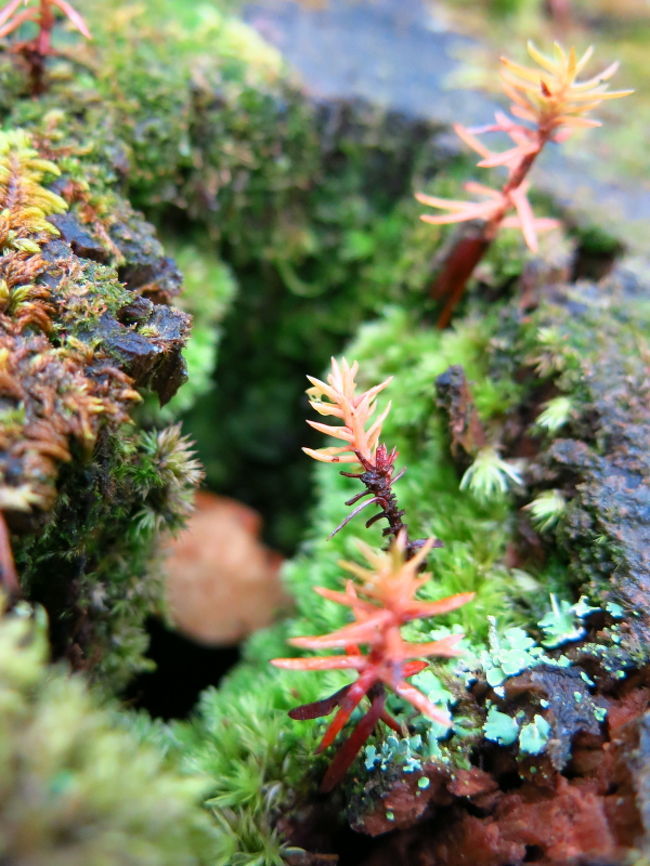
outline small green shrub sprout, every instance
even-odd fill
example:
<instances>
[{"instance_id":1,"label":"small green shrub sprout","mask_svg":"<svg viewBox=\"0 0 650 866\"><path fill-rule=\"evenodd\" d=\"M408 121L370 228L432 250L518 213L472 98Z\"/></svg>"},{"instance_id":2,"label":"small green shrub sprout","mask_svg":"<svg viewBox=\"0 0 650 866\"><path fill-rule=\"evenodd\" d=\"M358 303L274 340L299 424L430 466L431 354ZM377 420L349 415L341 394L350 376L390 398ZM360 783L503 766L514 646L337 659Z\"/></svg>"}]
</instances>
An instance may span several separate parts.
<instances>
[{"instance_id":1,"label":"small green shrub sprout","mask_svg":"<svg viewBox=\"0 0 650 866\"><path fill-rule=\"evenodd\" d=\"M478 500L486 503L496 499L500 499L514 487L520 487L524 484L520 471L511 463L501 458L494 446L486 446L480 450L471 466L465 472L460 483L460 489L469 491Z\"/></svg>"},{"instance_id":2,"label":"small green shrub sprout","mask_svg":"<svg viewBox=\"0 0 650 866\"><path fill-rule=\"evenodd\" d=\"M544 532L554 527L564 515L566 511L567 504L562 492L556 489L550 489L542 492L533 500L523 508L530 512L532 522L537 530Z\"/></svg>"},{"instance_id":3,"label":"small green shrub sprout","mask_svg":"<svg viewBox=\"0 0 650 866\"><path fill-rule=\"evenodd\" d=\"M535 422L536 427L550 434L554 434L564 426L569 421L573 407L571 400L565 396L559 396L546 402L543 410L537 418Z\"/></svg>"},{"instance_id":4,"label":"small green shrub sprout","mask_svg":"<svg viewBox=\"0 0 650 866\"><path fill-rule=\"evenodd\" d=\"M549 142L561 143L571 136L576 129L600 126L600 122L588 117L589 112L604 101L627 95L633 91L607 91L608 81L616 72L619 63L613 63L600 73L585 80L577 80L594 52L590 47L579 59L573 47L567 52L556 41L552 57L540 51L529 41L526 49L537 67L526 67L502 56L501 85L511 102L510 116L501 111L496 112L494 123L469 129L457 123L453 128L461 140L482 158L476 165L481 168L505 168L507 175L501 190L472 181L465 184L465 190L476 198L468 201L441 198L420 193L415 197L421 204L446 211L438 215L423 214L421 220L436 225L480 221L480 227L474 234L461 236L451 250L434 284L432 294L447 300L438 320L438 327L446 327L471 275L501 228L518 228L531 252L538 251L538 233L559 225L558 220L535 216L528 198L529 184L527 176L538 156ZM512 144L504 151L492 151L478 137L495 132L505 134Z\"/></svg>"}]
</instances>

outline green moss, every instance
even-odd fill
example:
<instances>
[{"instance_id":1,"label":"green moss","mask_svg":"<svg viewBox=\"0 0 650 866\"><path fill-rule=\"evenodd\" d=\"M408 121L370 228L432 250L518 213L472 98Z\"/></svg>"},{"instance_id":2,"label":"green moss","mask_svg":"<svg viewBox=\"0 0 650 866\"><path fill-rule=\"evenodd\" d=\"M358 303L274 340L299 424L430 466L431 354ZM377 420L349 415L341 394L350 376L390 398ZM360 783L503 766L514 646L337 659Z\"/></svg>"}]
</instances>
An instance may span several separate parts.
<instances>
[{"instance_id":1,"label":"green moss","mask_svg":"<svg viewBox=\"0 0 650 866\"><path fill-rule=\"evenodd\" d=\"M152 726L139 719L118 722L113 708L102 707L88 691L82 678L46 666L47 649L46 624L43 611L25 606L0 618L0 830L3 854L18 866L101 864L127 860L135 866L182 864L189 866L212 863L219 848L218 836L197 804L206 789L206 778L180 771L174 758L162 748L163 735L153 736Z\"/></svg>"},{"instance_id":2,"label":"green moss","mask_svg":"<svg viewBox=\"0 0 650 866\"><path fill-rule=\"evenodd\" d=\"M76 665L92 669L93 675L108 691L121 689L134 673L150 665L144 658L148 640L142 626L147 615L160 608L160 575L151 555L161 532L177 529L186 517L200 472L178 428L172 427L160 432L144 432L123 428L119 437L102 439L91 464L76 463L62 472L56 505L39 533L21 538L15 546L16 562L29 596L42 602L50 610L52 643L56 654L66 654Z\"/></svg>"},{"instance_id":3,"label":"green moss","mask_svg":"<svg viewBox=\"0 0 650 866\"><path fill-rule=\"evenodd\" d=\"M97 334L98 321L106 312L114 316L132 301L133 295L116 278L115 269L87 260L80 260L79 267L63 275L57 287L57 295L61 305L59 314L53 325L54 333L60 340L72 336L81 340L90 338L93 348L102 349L102 339Z\"/></svg>"},{"instance_id":4,"label":"green moss","mask_svg":"<svg viewBox=\"0 0 650 866\"><path fill-rule=\"evenodd\" d=\"M312 751L316 744L316 731L300 731L288 723L287 710L296 702L293 693L300 678L290 676L280 682L269 668L255 669L243 667L234 678L227 678L217 690L210 690L203 695L194 722L174 725L174 736L185 756L185 764L189 769L209 776L213 782L207 804L226 840L222 853L215 861L215 866L281 866L287 847L273 827L275 821L305 786L304 768L313 764ZM340 686L340 678L327 676L333 691Z\"/></svg>"},{"instance_id":5,"label":"green moss","mask_svg":"<svg viewBox=\"0 0 650 866\"><path fill-rule=\"evenodd\" d=\"M244 202L252 195L258 199L260 190L286 187L300 162L302 123L285 126L280 99L289 94L287 73L277 52L239 20L207 4L188 4L179 9L178 3L149 1L124 7L111 16L91 3L81 4L95 36L94 50L99 54L97 86L103 99L115 108L114 129L127 148L134 170L129 180L135 202L150 209L170 205L187 208L203 223L206 216L215 225L241 221ZM277 144L290 148L287 159L278 158ZM294 148L287 131L296 139Z\"/></svg>"}]
</instances>

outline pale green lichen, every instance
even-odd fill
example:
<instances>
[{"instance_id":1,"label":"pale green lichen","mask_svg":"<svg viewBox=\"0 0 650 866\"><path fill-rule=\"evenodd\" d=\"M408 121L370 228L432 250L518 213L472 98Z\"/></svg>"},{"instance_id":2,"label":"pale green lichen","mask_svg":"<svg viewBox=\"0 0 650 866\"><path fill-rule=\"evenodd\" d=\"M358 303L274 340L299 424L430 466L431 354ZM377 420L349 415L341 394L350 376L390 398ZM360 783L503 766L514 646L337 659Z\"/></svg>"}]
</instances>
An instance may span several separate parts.
<instances>
[{"instance_id":1,"label":"pale green lichen","mask_svg":"<svg viewBox=\"0 0 650 866\"><path fill-rule=\"evenodd\" d=\"M544 751L551 734L551 725L543 716L536 714L533 718L532 722L523 725L520 731L518 740L520 752L526 754L537 755Z\"/></svg>"},{"instance_id":2,"label":"pale green lichen","mask_svg":"<svg viewBox=\"0 0 650 866\"><path fill-rule=\"evenodd\" d=\"M517 739L519 732L519 723L509 715L500 711L494 705L489 708L485 722L483 726L483 732L486 738L491 741L503 746L508 746L513 744Z\"/></svg>"},{"instance_id":3,"label":"pale green lichen","mask_svg":"<svg viewBox=\"0 0 650 866\"><path fill-rule=\"evenodd\" d=\"M399 767L401 771L408 774L420 771L425 762L430 761L447 762L449 758L439 744L437 735L433 732L425 737L419 734L401 738L391 734L384 739L379 741L377 745L369 745L364 748L364 766L367 771L386 770L392 767Z\"/></svg>"},{"instance_id":4,"label":"pale green lichen","mask_svg":"<svg viewBox=\"0 0 650 866\"><path fill-rule=\"evenodd\" d=\"M516 627L498 633L493 618L489 618L493 621L489 639L489 649L479 654L486 680L489 685L497 689L509 678L518 674L527 669L535 667L541 664L548 664L560 667L567 667L571 662L565 657L552 658L546 655L544 651L524 629Z\"/></svg>"},{"instance_id":5,"label":"pale green lichen","mask_svg":"<svg viewBox=\"0 0 650 866\"><path fill-rule=\"evenodd\" d=\"M556 648L566 643L580 640L586 633L583 619L600 608L590 606L582 596L577 603L573 604L565 600L558 601L555 595L550 594L551 610L537 623L545 635L541 643L548 648Z\"/></svg>"},{"instance_id":6,"label":"pale green lichen","mask_svg":"<svg viewBox=\"0 0 650 866\"><path fill-rule=\"evenodd\" d=\"M605 609L614 619L619 620L624 618L624 611L621 605L615 602L611 601L607 601L605 605Z\"/></svg>"}]
</instances>

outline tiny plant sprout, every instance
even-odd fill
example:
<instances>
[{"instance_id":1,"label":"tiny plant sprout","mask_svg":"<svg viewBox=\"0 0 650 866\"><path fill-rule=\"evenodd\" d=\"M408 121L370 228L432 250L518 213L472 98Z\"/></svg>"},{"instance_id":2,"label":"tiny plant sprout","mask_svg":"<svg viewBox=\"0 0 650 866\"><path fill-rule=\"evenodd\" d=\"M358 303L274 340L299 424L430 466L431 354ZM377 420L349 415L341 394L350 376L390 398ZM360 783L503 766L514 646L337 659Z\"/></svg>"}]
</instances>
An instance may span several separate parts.
<instances>
[{"instance_id":1,"label":"tiny plant sprout","mask_svg":"<svg viewBox=\"0 0 650 866\"><path fill-rule=\"evenodd\" d=\"M519 471L510 463L500 457L495 447L487 446L480 450L471 466L465 472L460 483L460 489L469 491L477 500L485 502L501 498L514 486L523 486L523 480Z\"/></svg>"},{"instance_id":2,"label":"tiny plant sprout","mask_svg":"<svg viewBox=\"0 0 650 866\"><path fill-rule=\"evenodd\" d=\"M308 424L318 431L342 441L343 445L316 449L302 448L308 456L321 462L352 465L357 471L340 473L359 480L366 489L346 501L346 505L355 507L330 535L334 535L368 506L379 509L366 522L366 528L384 518L388 524L383 531L384 536L396 538L407 526L402 520L403 512L398 505L393 485L404 473L404 469L394 474L394 465L399 453L394 449L389 449L380 439L383 423L391 408L390 402L373 421L377 407L375 402L377 395L393 381L391 377L363 392L358 392L356 378L359 368L356 361L350 365L344 357L340 362L331 358L331 369L326 382L308 376L311 386L307 391L311 407L321 416L331 416L341 424L326 424L308 419ZM407 540L407 552L410 557L418 548L423 540ZM442 546L438 540L434 546Z\"/></svg>"},{"instance_id":3,"label":"tiny plant sprout","mask_svg":"<svg viewBox=\"0 0 650 866\"><path fill-rule=\"evenodd\" d=\"M535 422L536 427L551 434L555 433L559 430L569 421L573 407L570 399L565 396L559 396L550 400L544 404L544 409L537 418Z\"/></svg>"},{"instance_id":4,"label":"tiny plant sprout","mask_svg":"<svg viewBox=\"0 0 650 866\"><path fill-rule=\"evenodd\" d=\"M354 620L329 634L295 637L288 642L299 649L325 651L325 655L301 658L273 658L274 666L290 670L345 670L357 675L355 680L328 697L295 708L288 713L295 720L315 719L337 711L319 746L319 752L331 745L365 697L371 704L335 755L320 785L324 792L336 787L380 721L403 738L406 728L385 708L388 689L445 730L452 726L447 706L440 707L440 694L429 695L418 682L408 682L428 666L427 658L434 656L452 658L462 653L458 645L464 635L455 633L424 643L408 642L400 629L415 620L453 611L473 599L474 592L461 593L434 601L419 600L418 592L432 577L424 571L428 555L443 544L437 537L410 539L392 485L403 473L392 474L398 453L380 441L382 425L390 409L390 403L376 418L376 396L390 384L390 378L360 393L357 387L358 364L332 358L327 382L308 376L311 386L307 392L312 409L338 423L328 424L311 420L307 423L318 431L339 440L344 444L317 449L303 448L308 456L321 462L347 464L358 471L340 473L359 480L366 489L345 502L356 506L330 536L337 532L369 504L378 511L365 522L368 527L383 518L387 523L382 532L387 541L383 551L358 543L365 565L344 561L339 564L350 574L342 591L319 586L314 589L321 597L348 608ZM355 504L367 497L371 497L361 505Z\"/></svg>"},{"instance_id":5,"label":"tiny plant sprout","mask_svg":"<svg viewBox=\"0 0 650 866\"><path fill-rule=\"evenodd\" d=\"M546 531L555 526L564 514L566 510L566 500L560 491L555 489L551 489L542 492L533 500L523 508L530 512L531 519L536 529L542 532Z\"/></svg>"},{"instance_id":6,"label":"tiny plant sprout","mask_svg":"<svg viewBox=\"0 0 650 866\"><path fill-rule=\"evenodd\" d=\"M307 391L311 407L321 416L329 416L339 420L342 424L334 425L308 420L309 425L320 432L343 441L345 445L318 449L302 448L307 455L321 462L338 463L350 463L363 466L362 460L370 462L374 461L383 422L390 411L390 402L375 420L370 421L376 409L375 401L378 394L390 384L392 377L364 392L357 393L356 377L359 369L357 361L350 365L344 357L340 363L331 358L331 371L327 378L327 382L308 376L311 386Z\"/></svg>"},{"instance_id":7,"label":"tiny plant sprout","mask_svg":"<svg viewBox=\"0 0 650 866\"><path fill-rule=\"evenodd\" d=\"M522 233L525 243L533 253L538 251L538 234L558 226L558 220L535 216L528 198L530 184L527 177L538 156L549 142L562 143L578 129L600 126L600 122L586 115L604 101L628 95L630 90L608 91L608 81L616 72L618 64L614 63L595 76L580 81L578 77L589 62L593 52L591 47L579 59L573 47L567 52L556 42L552 56L544 54L530 41L526 49L537 67L526 67L501 56L501 86L511 103L509 115L501 111L496 112L494 122L473 128L455 124L453 129L464 144L479 155L478 168L501 168L507 172L501 189L473 181L465 183L465 189L473 198L469 200L446 199L419 193L416 198L422 204L445 212L421 215L422 221L437 225L479 220L481 228L473 239L459 238L457 246L452 248L434 286L433 296L448 298L438 321L439 328L446 326L470 276L501 228L516 228ZM504 151L494 151L485 145L480 136L499 132L511 140Z\"/></svg>"},{"instance_id":8,"label":"tiny plant sprout","mask_svg":"<svg viewBox=\"0 0 650 866\"><path fill-rule=\"evenodd\" d=\"M431 574L421 572L427 557L435 545L435 538L428 539L412 557L408 558L406 530L402 530L387 551L378 551L361 542L358 547L366 562L363 566L351 561L339 563L353 577L346 582L344 592L316 586L315 591L324 598L349 608L354 621L328 634L291 638L290 643L295 647L318 651L338 650L336 654L299 658L275 658L271 663L278 667L293 670L317 671L339 669L356 673L356 680L329 697L294 709L289 716L298 720L318 718L338 709L319 746L319 752L331 744L365 696L370 700L370 706L335 756L320 787L327 792L338 783L377 724L382 721L398 734L403 735L402 727L385 708L386 689L392 691L428 718L447 728L452 724L448 711L433 704L426 695L407 680L427 667L425 659L433 656L452 657L460 654L459 644L463 634L451 634L440 639L423 643L408 642L402 637L401 627L412 621L452 611L472 600L474 593L462 593L435 601L422 601L417 599L417 591L430 580Z\"/></svg>"},{"instance_id":9,"label":"tiny plant sprout","mask_svg":"<svg viewBox=\"0 0 650 866\"><path fill-rule=\"evenodd\" d=\"M567 355L571 352L567 348L566 343L559 329L553 326L539 327L536 333L536 349L527 359L527 363L532 366L539 377L546 377L563 371L567 364Z\"/></svg>"}]
</instances>

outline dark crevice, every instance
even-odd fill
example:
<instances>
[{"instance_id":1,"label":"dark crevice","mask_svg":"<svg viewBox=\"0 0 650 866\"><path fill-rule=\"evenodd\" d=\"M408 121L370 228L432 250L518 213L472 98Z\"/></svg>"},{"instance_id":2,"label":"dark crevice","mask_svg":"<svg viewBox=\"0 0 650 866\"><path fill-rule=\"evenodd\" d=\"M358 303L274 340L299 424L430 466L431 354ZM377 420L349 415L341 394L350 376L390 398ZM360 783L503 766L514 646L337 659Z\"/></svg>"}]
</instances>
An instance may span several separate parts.
<instances>
[{"instance_id":1,"label":"dark crevice","mask_svg":"<svg viewBox=\"0 0 650 866\"><path fill-rule=\"evenodd\" d=\"M239 661L240 653L237 647L209 647L200 645L169 629L159 619L150 617L145 625L150 639L150 647L147 655L156 665L155 670L141 674L130 684L123 699L131 708L147 710L152 716L166 720L187 718L194 708L201 692L209 686L216 686L225 674Z\"/></svg>"}]
</instances>

